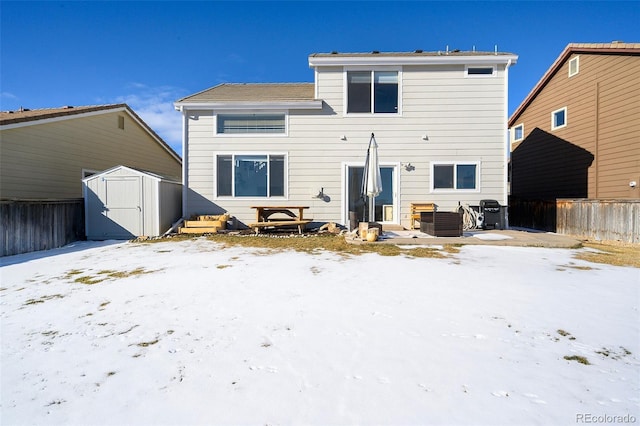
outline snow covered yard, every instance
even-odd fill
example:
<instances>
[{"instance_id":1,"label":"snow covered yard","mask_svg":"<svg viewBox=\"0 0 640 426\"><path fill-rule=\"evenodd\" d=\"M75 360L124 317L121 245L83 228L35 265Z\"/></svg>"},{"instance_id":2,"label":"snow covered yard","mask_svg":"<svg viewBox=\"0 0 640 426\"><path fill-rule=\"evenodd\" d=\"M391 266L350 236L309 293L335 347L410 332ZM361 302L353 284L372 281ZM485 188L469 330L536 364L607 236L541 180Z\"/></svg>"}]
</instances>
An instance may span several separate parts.
<instances>
[{"instance_id":1,"label":"snow covered yard","mask_svg":"<svg viewBox=\"0 0 640 426\"><path fill-rule=\"evenodd\" d=\"M590 263L572 258L577 250L466 245L444 259L380 256L376 254L345 256L329 252L313 254L238 247L224 248L206 238L149 244L83 242L60 250L1 258L1 420L2 425L27 424L105 425L278 424L510 424L580 424L595 420L640 421L640 270Z\"/></svg>"}]
</instances>

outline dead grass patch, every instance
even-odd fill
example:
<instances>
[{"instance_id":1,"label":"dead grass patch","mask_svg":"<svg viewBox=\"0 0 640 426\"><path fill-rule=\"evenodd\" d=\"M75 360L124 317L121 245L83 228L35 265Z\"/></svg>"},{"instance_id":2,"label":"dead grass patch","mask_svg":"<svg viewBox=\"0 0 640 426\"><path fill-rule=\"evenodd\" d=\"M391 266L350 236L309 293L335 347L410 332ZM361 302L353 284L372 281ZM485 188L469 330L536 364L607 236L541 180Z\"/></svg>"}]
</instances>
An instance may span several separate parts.
<instances>
[{"instance_id":1,"label":"dead grass patch","mask_svg":"<svg viewBox=\"0 0 640 426\"><path fill-rule=\"evenodd\" d=\"M65 296L58 294L54 294L56 295L49 295L43 296L38 299L28 299L23 305L27 306L28 305L33 305L43 303L48 300L57 299L63 298Z\"/></svg>"},{"instance_id":2,"label":"dead grass patch","mask_svg":"<svg viewBox=\"0 0 640 426\"><path fill-rule=\"evenodd\" d=\"M582 251L574 256L575 258L591 262L611 265L616 266L624 266L640 268L640 245L607 244L592 242L585 242L583 245L596 251Z\"/></svg>"},{"instance_id":3,"label":"dead grass patch","mask_svg":"<svg viewBox=\"0 0 640 426\"><path fill-rule=\"evenodd\" d=\"M146 347L157 344L159 341L159 339L156 339L148 342L144 342L138 343L135 345L141 347Z\"/></svg>"},{"instance_id":4,"label":"dead grass patch","mask_svg":"<svg viewBox=\"0 0 640 426\"><path fill-rule=\"evenodd\" d=\"M156 270L147 270L142 267L137 268L129 271L101 270L92 275L91 274L81 275L88 272L80 270L74 269L67 272L64 278L80 284L91 285L97 284L106 280L113 279L111 280L119 279L156 272Z\"/></svg>"},{"instance_id":5,"label":"dead grass patch","mask_svg":"<svg viewBox=\"0 0 640 426\"><path fill-rule=\"evenodd\" d=\"M561 266L556 269L559 271L563 271L567 270L564 268L569 268L577 270L585 270L585 271L597 269L590 266L583 266L577 265L573 262L569 262L569 264L565 265L559 265Z\"/></svg>"},{"instance_id":6,"label":"dead grass patch","mask_svg":"<svg viewBox=\"0 0 640 426\"><path fill-rule=\"evenodd\" d=\"M268 255L288 250L314 254L318 254L324 251L334 252L346 258L351 256L372 253L376 253L383 256L403 256L419 258L446 258L450 254L459 253L459 246L453 245L446 245L443 249L418 247L409 249L400 247L394 244L383 244L379 243L367 244L355 244L347 242L344 237L331 234L308 235L286 234L239 235L219 234L212 234L202 237L184 236L180 235L164 239L157 239L135 242L141 244L148 244L158 242L192 240L198 238L203 238L221 244L223 248L238 247L246 247L264 249L254 254L261 255Z\"/></svg>"},{"instance_id":7,"label":"dead grass patch","mask_svg":"<svg viewBox=\"0 0 640 426\"><path fill-rule=\"evenodd\" d=\"M591 364L586 357L577 355L573 355L571 356L564 356L564 359L570 361L576 361L582 364L587 365L591 365Z\"/></svg>"}]
</instances>

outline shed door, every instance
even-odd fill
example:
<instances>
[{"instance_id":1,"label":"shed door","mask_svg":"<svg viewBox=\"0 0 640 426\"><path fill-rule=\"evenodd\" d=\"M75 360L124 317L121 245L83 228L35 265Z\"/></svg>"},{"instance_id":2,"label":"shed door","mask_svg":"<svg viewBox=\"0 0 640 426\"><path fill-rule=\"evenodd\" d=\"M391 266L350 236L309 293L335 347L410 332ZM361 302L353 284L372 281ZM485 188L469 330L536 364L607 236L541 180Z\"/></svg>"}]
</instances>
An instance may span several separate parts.
<instances>
[{"instance_id":1,"label":"shed door","mask_svg":"<svg viewBox=\"0 0 640 426\"><path fill-rule=\"evenodd\" d=\"M123 178L105 178L105 190L103 214L106 219L104 229L105 237L112 238L130 238L142 235L143 226L142 203L142 177L125 177Z\"/></svg>"}]
</instances>

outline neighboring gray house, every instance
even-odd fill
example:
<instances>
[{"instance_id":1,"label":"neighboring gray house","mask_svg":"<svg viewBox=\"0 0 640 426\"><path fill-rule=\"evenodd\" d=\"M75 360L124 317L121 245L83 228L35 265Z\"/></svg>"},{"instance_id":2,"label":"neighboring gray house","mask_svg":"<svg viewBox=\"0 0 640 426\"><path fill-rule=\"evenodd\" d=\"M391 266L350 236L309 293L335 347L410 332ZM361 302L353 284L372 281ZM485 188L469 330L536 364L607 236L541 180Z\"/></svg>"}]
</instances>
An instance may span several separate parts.
<instances>
[{"instance_id":1,"label":"neighboring gray house","mask_svg":"<svg viewBox=\"0 0 640 426\"><path fill-rule=\"evenodd\" d=\"M330 53L309 55L308 62L315 75L315 83L269 84L222 84L179 100L174 105L183 115L183 216L228 212L246 224L255 219L254 205L309 205L309 215L318 221L331 221L348 225L351 211L360 217L364 209L360 194L361 181L367 147L373 132L379 146L383 191L375 200L375 220L384 224L411 226L411 203L434 202L440 211L454 210L459 204L478 205L481 199L492 199L507 205L507 160L508 156L507 115L508 69L517 62L517 56L509 53L444 51L438 52L415 51L404 53Z\"/></svg>"}]
</instances>

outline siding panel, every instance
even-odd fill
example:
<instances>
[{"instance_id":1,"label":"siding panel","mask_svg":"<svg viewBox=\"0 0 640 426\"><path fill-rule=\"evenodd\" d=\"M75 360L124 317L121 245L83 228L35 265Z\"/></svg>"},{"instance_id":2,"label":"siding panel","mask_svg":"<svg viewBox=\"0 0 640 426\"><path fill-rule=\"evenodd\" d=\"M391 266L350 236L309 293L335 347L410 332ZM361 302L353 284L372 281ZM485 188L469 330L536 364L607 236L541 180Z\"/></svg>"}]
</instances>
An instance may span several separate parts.
<instances>
[{"instance_id":1,"label":"siding panel","mask_svg":"<svg viewBox=\"0 0 640 426\"><path fill-rule=\"evenodd\" d=\"M550 138L558 138L588 152L594 158L587 170L587 192L580 197L603 198L640 198L640 193L629 189L628 182L640 176L640 122L637 118L640 114L640 56L630 56L580 53L580 72L572 78L568 77L568 60L558 71L518 119L518 123L524 123L527 138L535 128L547 132ZM513 146L513 172L512 193L518 197L518 187L533 185L545 181L534 169L547 170L547 166L553 162L553 150L549 150L547 155L519 159L519 150L523 143L541 143L538 137ZM564 106L568 108L567 127L551 131L551 111ZM556 196L562 197L562 182L548 182L548 193L555 191ZM535 162L528 168L516 169L516 164L523 168L527 161Z\"/></svg>"},{"instance_id":2,"label":"siding panel","mask_svg":"<svg viewBox=\"0 0 640 426\"><path fill-rule=\"evenodd\" d=\"M82 169L101 171L123 163L129 166L153 171L157 173L177 178L181 175L181 165L142 128L127 114L119 112L109 113L2 130L2 140L0 162L2 177L0 184L0 197L5 198L61 199L81 197ZM117 116L125 116L125 129L121 130L117 126Z\"/></svg>"}]
</instances>

